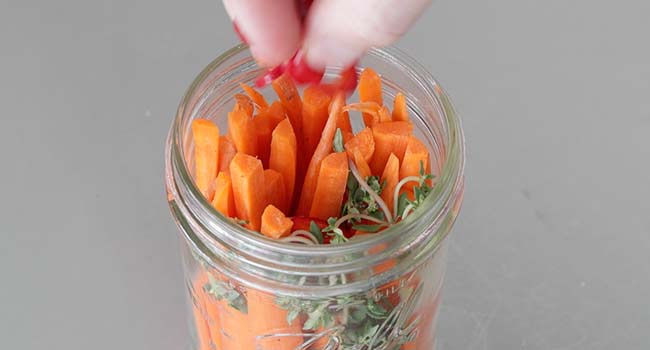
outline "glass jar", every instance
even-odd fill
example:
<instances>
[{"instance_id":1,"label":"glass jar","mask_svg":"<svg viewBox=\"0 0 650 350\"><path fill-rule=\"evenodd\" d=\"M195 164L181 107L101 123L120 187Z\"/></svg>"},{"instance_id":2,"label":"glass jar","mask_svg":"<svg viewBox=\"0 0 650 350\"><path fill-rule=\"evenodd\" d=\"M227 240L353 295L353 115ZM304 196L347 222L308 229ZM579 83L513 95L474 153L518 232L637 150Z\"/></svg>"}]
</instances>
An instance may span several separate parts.
<instances>
[{"instance_id":1,"label":"glass jar","mask_svg":"<svg viewBox=\"0 0 650 350\"><path fill-rule=\"evenodd\" d=\"M233 106L234 94L240 92L240 83L251 83L261 72L246 46L240 45L224 53L205 68L193 82L180 104L166 143L166 186L170 209L181 234L189 312L194 338L193 349L210 350L376 349L381 350L433 349L435 344L435 327L446 260L446 238L458 214L463 194L464 142L461 126L448 97L422 66L395 48L371 50L360 62L360 67L370 66L382 76L385 100L390 102L398 91L405 94L416 134L429 147L435 184L425 202L405 220L377 234L367 235L340 245L302 245L281 243L249 231L214 210L193 183L190 169L193 169L191 121L198 117L213 119L223 132L226 128L226 116ZM268 99L275 99L271 88L261 91ZM357 131L361 123L359 118L353 118Z\"/></svg>"}]
</instances>

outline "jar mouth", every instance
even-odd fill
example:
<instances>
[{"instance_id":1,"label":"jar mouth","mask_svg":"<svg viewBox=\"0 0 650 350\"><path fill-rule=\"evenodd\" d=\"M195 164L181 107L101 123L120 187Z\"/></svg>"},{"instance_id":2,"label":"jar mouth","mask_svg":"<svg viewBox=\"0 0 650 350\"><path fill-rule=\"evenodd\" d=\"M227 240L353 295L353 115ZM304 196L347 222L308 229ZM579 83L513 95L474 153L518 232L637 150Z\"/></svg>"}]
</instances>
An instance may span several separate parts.
<instances>
[{"instance_id":1,"label":"jar mouth","mask_svg":"<svg viewBox=\"0 0 650 350\"><path fill-rule=\"evenodd\" d=\"M200 89L207 87L217 79L228 79L223 73L214 74L223 68L230 69L230 61L249 50L246 45L242 44L228 50L213 61L195 78L182 99L168 136L166 148L166 182L170 204L175 201L173 211L178 221L182 221L181 215L195 218L178 224L188 224L184 231L191 230L211 249L225 248L239 250L246 248L242 254L250 256L252 261L259 260L261 264L273 264L272 258L263 256L270 251L277 256L300 256L308 259L358 253L380 245L386 246L380 253L364 257L374 261L386 259L429 239L423 234L442 225L448 213L460 204L458 198L462 196L464 176L465 150L464 138L461 123L447 95L422 65L395 47L370 50L367 55L394 65L412 80L434 103L439 116L443 134L442 147L444 151L444 159L433 190L422 205L404 220L393 225L377 234L365 235L364 239L353 239L340 245L301 245L284 243L270 239L241 227L215 210L194 184L186 157L186 145L188 141L184 139L188 129L187 117L193 119L197 114L191 107L202 96L196 96ZM337 264L332 262L313 266L303 266L298 258L296 263L281 261L279 269L292 268L301 271L340 268L344 265L352 267L351 262ZM433 238L438 244L444 239L448 230ZM427 125L427 115L415 115L411 118L420 118L423 125Z\"/></svg>"}]
</instances>

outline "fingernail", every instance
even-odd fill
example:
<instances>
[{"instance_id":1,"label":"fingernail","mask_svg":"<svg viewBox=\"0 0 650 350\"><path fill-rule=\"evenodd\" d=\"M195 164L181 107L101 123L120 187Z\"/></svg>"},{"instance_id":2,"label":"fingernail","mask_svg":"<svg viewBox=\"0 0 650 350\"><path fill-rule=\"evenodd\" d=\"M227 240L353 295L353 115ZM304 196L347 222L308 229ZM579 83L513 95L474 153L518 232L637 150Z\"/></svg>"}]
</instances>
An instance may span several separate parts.
<instances>
[{"instance_id":1,"label":"fingernail","mask_svg":"<svg viewBox=\"0 0 650 350\"><path fill-rule=\"evenodd\" d=\"M320 70L310 67L306 61L304 54L302 52L298 52L293 58L290 62L289 68L289 72L294 80L300 84L314 83L319 83L322 79L325 72L324 70Z\"/></svg>"},{"instance_id":2,"label":"fingernail","mask_svg":"<svg viewBox=\"0 0 650 350\"><path fill-rule=\"evenodd\" d=\"M362 52L354 47L350 47L341 42L329 41L326 38L311 45L307 45L306 54L306 60L310 67L317 69L324 69L329 66L348 67L350 66L358 59Z\"/></svg>"},{"instance_id":3,"label":"fingernail","mask_svg":"<svg viewBox=\"0 0 650 350\"><path fill-rule=\"evenodd\" d=\"M241 41L245 44L249 44L248 41L241 31L236 21L233 21L233 27L235 32Z\"/></svg>"},{"instance_id":4,"label":"fingernail","mask_svg":"<svg viewBox=\"0 0 650 350\"><path fill-rule=\"evenodd\" d=\"M287 69L287 64L283 64L268 70L261 76L255 81L256 87L261 88L266 86L272 83L272 82L283 74L284 74Z\"/></svg>"}]
</instances>

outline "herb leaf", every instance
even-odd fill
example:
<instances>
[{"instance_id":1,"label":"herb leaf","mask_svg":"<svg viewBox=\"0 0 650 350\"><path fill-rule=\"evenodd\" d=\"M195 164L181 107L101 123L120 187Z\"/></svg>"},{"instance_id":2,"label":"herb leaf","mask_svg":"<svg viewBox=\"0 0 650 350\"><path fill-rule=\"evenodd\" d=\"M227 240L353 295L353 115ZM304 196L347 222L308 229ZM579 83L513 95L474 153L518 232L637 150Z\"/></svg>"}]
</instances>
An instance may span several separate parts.
<instances>
[{"instance_id":1,"label":"herb leaf","mask_svg":"<svg viewBox=\"0 0 650 350\"><path fill-rule=\"evenodd\" d=\"M324 242L322 232L320 228L316 223L316 222L312 220L310 223L309 230L309 231L318 241L321 245Z\"/></svg>"},{"instance_id":2,"label":"herb leaf","mask_svg":"<svg viewBox=\"0 0 650 350\"><path fill-rule=\"evenodd\" d=\"M243 294L240 293L235 289L226 283L219 281L212 276L212 274L208 274L208 278L209 280L204 287L204 290L209 294L213 296L218 300L223 300L227 301L228 305L241 312L247 314L248 310L247 305L247 301Z\"/></svg>"},{"instance_id":3,"label":"herb leaf","mask_svg":"<svg viewBox=\"0 0 650 350\"><path fill-rule=\"evenodd\" d=\"M339 244L344 243L348 241L348 239L340 228L335 226L338 218L331 217L327 220L328 226L322 230L323 233L327 233L330 237L330 244Z\"/></svg>"}]
</instances>

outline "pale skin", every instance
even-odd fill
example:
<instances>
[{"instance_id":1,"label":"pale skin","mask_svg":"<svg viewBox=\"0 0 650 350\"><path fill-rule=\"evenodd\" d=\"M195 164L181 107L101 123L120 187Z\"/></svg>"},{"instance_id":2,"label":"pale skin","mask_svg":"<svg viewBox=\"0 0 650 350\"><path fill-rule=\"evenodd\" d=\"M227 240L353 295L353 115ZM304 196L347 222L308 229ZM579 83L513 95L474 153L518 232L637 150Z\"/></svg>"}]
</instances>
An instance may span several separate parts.
<instances>
[{"instance_id":1,"label":"pale skin","mask_svg":"<svg viewBox=\"0 0 650 350\"><path fill-rule=\"evenodd\" d=\"M253 55L260 65L268 67L276 66L288 60L298 51L303 53L309 66L316 69L322 69L327 66L351 66L371 47L380 47L392 44L405 34L419 16L430 4L432 0L314 0L303 26L300 20L295 0L223 0L226 10L250 46Z\"/></svg>"}]
</instances>

